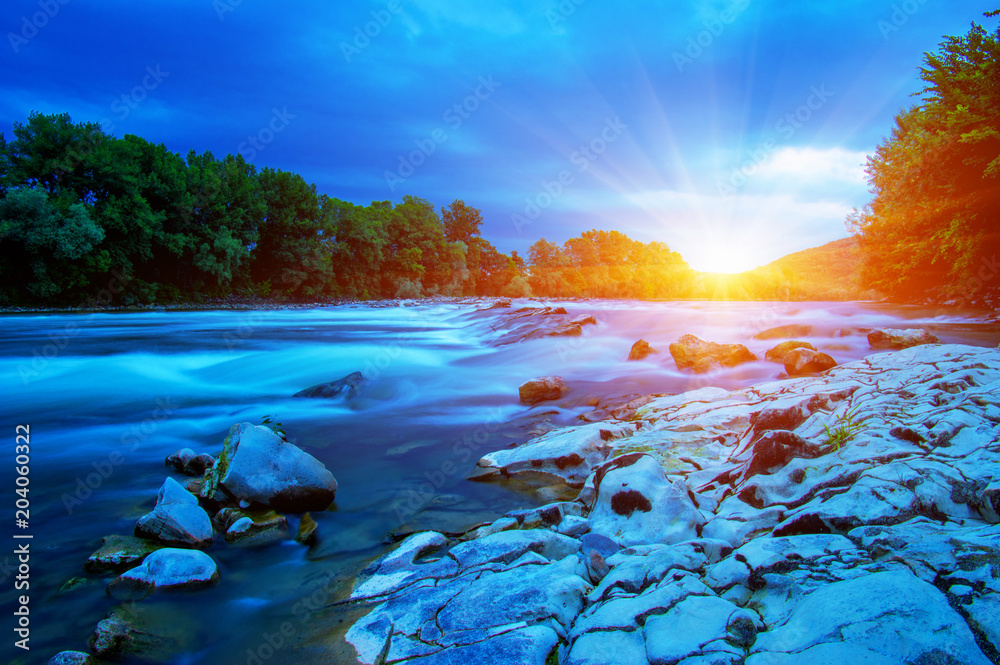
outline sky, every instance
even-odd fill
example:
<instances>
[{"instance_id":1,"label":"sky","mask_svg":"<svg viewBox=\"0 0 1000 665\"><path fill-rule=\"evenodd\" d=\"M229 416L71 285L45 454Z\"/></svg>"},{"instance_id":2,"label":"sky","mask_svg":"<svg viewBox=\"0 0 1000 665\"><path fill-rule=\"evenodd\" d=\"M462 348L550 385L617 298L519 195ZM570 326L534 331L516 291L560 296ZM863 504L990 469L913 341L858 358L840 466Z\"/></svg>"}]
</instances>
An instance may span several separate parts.
<instances>
[{"instance_id":1,"label":"sky","mask_svg":"<svg viewBox=\"0 0 1000 665\"><path fill-rule=\"evenodd\" d=\"M483 212L483 235L503 251L523 254L540 237L558 243L593 228L618 230L639 241L664 241L698 270L738 271L847 236L845 217L871 200L864 174L865 159L889 133L897 112L917 102L924 51L935 51L945 35L965 34L973 21L992 26L982 13L999 7L997 0L841 0L833 2L746 0L611 3L606 0L413 0L253 2L249 0L6 0L0 10L0 131L7 135L32 112L69 113L74 121L99 121L109 134L136 134L186 156L189 151L241 154L254 164L297 172L327 195L360 204L415 195L442 207L459 198Z\"/></svg>"}]
</instances>

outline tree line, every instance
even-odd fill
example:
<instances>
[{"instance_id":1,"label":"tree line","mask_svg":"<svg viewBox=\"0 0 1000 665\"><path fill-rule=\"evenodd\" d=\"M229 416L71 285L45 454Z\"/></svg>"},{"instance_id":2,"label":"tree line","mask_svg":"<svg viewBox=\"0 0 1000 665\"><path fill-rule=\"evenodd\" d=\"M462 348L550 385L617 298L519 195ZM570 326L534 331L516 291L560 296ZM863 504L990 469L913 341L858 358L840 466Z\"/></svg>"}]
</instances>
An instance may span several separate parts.
<instances>
[{"instance_id":1,"label":"tree line","mask_svg":"<svg viewBox=\"0 0 1000 665\"><path fill-rule=\"evenodd\" d=\"M231 296L287 301L465 296L647 298L780 298L787 292L788 274L748 280L758 286L720 289L716 279L695 272L663 242L637 242L616 231L589 231L558 246L542 238L531 246L526 262L517 252L502 253L481 235L482 212L458 199L439 211L425 199L405 195L400 202L376 201L365 207L322 194L298 174L250 164L242 156L189 152L186 158L132 134L116 139L95 123L74 123L68 114L31 114L25 123L15 123L11 141L0 135L0 305L76 305L111 278L126 279L129 288L117 296L117 304L194 302Z\"/></svg>"}]
</instances>

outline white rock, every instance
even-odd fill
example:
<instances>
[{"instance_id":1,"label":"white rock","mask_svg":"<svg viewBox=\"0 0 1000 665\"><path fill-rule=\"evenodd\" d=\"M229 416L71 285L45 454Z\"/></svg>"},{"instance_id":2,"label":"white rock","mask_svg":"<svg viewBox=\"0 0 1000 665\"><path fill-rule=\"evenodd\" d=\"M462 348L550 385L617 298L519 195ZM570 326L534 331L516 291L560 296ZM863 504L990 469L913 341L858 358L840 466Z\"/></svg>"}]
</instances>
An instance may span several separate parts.
<instances>
[{"instance_id":1,"label":"white rock","mask_svg":"<svg viewBox=\"0 0 1000 665\"><path fill-rule=\"evenodd\" d=\"M158 493L154 510L141 518L136 524L135 535L156 540L163 543L199 547L211 544L213 533L211 521L208 515L198 504L197 498L185 489L175 479L167 477Z\"/></svg>"},{"instance_id":2,"label":"white rock","mask_svg":"<svg viewBox=\"0 0 1000 665\"><path fill-rule=\"evenodd\" d=\"M284 441L269 428L241 422L231 428L222 455L217 463L221 485L240 500L259 503L276 509L300 512L325 510L334 499L337 487L336 480L320 461L293 445Z\"/></svg>"},{"instance_id":3,"label":"white rock","mask_svg":"<svg viewBox=\"0 0 1000 665\"><path fill-rule=\"evenodd\" d=\"M991 661L981 652L972 633L964 621L949 605L945 597L934 587L905 572L887 572L868 575L859 579L833 583L810 594L796 607L787 623L758 636L753 652L800 652L820 644L846 642L900 662L960 662L967 665L989 665Z\"/></svg>"},{"instance_id":4,"label":"white rock","mask_svg":"<svg viewBox=\"0 0 1000 665\"><path fill-rule=\"evenodd\" d=\"M672 544L698 538L697 527L705 523L705 517L695 506L690 497L690 490L682 480L668 480L662 469L653 458L646 455L624 456L602 467L605 472L598 486L597 502L590 516L592 533L603 535L623 545L654 543Z\"/></svg>"},{"instance_id":5,"label":"white rock","mask_svg":"<svg viewBox=\"0 0 1000 665\"><path fill-rule=\"evenodd\" d=\"M145 595L155 589L184 588L194 588L210 585L218 581L219 573L217 565L211 557L202 551L176 548L165 548L156 551L146 557L142 564L124 573L109 585L108 590L113 596L124 599Z\"/></svg>"}]
</instances>

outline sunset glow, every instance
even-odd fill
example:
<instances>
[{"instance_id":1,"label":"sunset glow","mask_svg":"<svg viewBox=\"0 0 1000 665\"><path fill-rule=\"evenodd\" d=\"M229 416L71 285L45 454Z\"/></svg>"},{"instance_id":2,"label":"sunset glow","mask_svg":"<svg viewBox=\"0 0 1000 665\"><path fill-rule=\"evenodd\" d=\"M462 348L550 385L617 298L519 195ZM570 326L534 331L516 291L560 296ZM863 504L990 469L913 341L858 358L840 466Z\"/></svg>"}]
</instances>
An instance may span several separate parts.
<instances>
[{"instance_id":1,"label":"sunset glow","mask_svg":"<svg viewBox=\"0 0 1000 665\"><path fill-rule=\"evenodd\" d=\"M703 272L726 274L738 274L757 267L761 264L759 248L711 244L706 244L700 251L684 257L692 269Z\"/></svg>"}]
</instances>

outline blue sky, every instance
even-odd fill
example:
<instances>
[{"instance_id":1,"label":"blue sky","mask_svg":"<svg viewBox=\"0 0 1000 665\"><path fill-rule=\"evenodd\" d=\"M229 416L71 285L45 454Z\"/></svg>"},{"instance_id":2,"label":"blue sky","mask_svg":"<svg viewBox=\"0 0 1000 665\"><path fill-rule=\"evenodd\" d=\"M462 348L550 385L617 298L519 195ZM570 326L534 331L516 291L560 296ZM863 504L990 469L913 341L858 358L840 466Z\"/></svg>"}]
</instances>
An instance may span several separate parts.
<instances>
[{"instance_id":1,"label":"blue sky","mask_svg":"<svg viewBox=\"0 0 1000 665\"><path fill-rule=\"evenodd\" d=\"M865 157L891 129L893 117L922 86L917 74L925 51L934 50L946 34L963 34L997 4L996 0L941 0L806 2L755 0L611 3L604 0L508 1L420 0L259 3L248 0L33 0L7 0L0 12L0 130L6 135L33 110L101 122L113 135L136 134L179 152L241 153L255 164L299 172L323 193L361 204L414 194L443 207L458 197L484 211L483 234L502 250L524 252L540 236L559 243L590 228L617 229L641 241L663 240L700 269L741 269L845 236L845 214L870 200L862 171Z\"/></svg>"}]
</instances>

